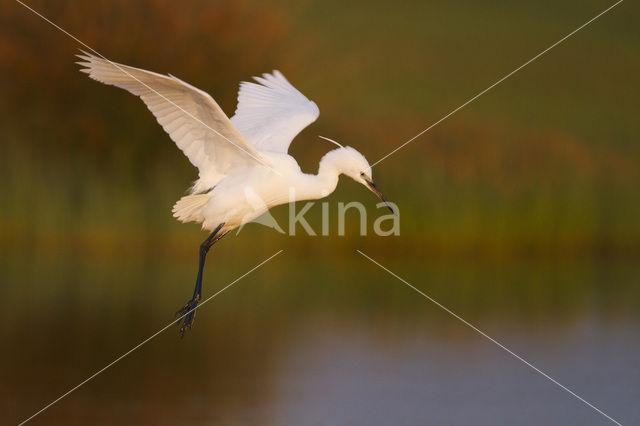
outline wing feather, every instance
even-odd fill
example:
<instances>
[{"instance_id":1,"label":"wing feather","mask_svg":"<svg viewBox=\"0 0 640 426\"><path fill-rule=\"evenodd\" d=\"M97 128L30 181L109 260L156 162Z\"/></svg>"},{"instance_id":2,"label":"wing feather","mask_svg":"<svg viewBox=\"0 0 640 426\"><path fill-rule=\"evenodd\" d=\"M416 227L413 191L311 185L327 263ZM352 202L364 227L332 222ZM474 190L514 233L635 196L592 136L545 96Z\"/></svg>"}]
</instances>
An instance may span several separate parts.
<instances>
[{"instance_id":1,"label":"wing feather","mask_svg":"<svg viewBox=\"0 0 640 426\"><path fill-rule=\"evenodd\" d=\"M290 144L297 134L319 117L319 110L316 104L308 99L292 85L286 79L277 69L271 74L265 74L261 77L253 77L258 84L251 82L242 82L238 95L238 106L231 121L244 136L257 150L283 153L287 153Z\"/></svg>"},{"instance_id":2,"label":"wing feather","mask_svg":"<svg viewBox=\"0 0 640 426\"><path fill-rule=\"evenodd\" d=\"M256 160L264 165L264 159L236 128L212 97L205 92L171 75L167 76L137 68L115 63L88 53L84 52L79 57L83 61L78 63L86 68L80 69L97 81L122 88L140 97L154 115L159 123L199 172L200 179L196 184L195 191L212 187L234 167L240 164L255 164Z\"/></svg>"}]
</instances>

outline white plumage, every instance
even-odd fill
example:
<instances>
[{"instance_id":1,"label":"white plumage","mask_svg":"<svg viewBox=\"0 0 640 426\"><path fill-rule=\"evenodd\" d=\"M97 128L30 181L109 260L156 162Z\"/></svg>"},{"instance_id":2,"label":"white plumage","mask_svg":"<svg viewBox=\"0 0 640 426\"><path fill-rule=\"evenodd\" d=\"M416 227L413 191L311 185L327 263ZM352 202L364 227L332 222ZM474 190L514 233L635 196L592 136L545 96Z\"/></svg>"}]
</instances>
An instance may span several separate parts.
<instances>
[{"instance_id":1,"label":"white plumage","mask_svg":"<svg viewBox=\"0 0 640 426\"><path fill-rule=\"evenodd\" d=\"M154 115L160 124L199 172L199 178L192 187L189 195L183 197L174 205L173 212L175 217L184 222L194 221L202 224L204 228L212 230L223 224L221 230L226 232L256 218L273 206L299 200L323 198L335 189L340 174L344 173L379 194L371 182L371 170L365 158L353 148L341 147L329 152L321 161L317 176L302 173L295 159L287 154L291 142L298 133L318 118L319 112L317 105L302 94L278 71L253 78L256 82L241 82L235 114L230 120L209 94L171 75L164 75L120 64L83 52L80 64L86 67L81 70L97 81L122 88L140 97ZM245 194L253 194L250 201ZM263 201L258 203L256 197Z\"/></svg>"},{"instance_id":2,"label":"white plumage","mask_svg":"<svg viewBox=\"0 0 640 426\"><path fill-rule=\"evenodd\" d=\"M306 127L317 119L319 115L319 110L316 104L308 99L286 80L287 79L277 70L270 74L263 74L262 78L254 77L260 84L249 82L241 82L238 97L238 104L234 116L230 119L233 124L257 150L281 153L287 153L289 146L296 135Z\"/></svg>"},{"instance_id":3,"label":"white plumage","mask_svg":"<svg viewBox=\"0 0 640 426\"><path fill-rule=\"evenodd\" d=\"M241 82L236 113L230 120L210 95L177 78L123 65L83 52L80 64L85 67L81 70L97 81L122 88L141 98L160 124L199 172L199 178L192 187L190 195L182 197L173 207L174 216L183 222L197 222L213 233L200 246L199 267L193 297L176 313L182 336L191 327L202 291L202 273L207 252L212 245L230 231L257 218L274 206L299 200L315 199L325 197L335 190L339 175L343 173L366 186L386 203L385 199L371 180L371 169L364 156L351 147L340 147L327 153L320 161L318 175L304 174L295 159L287 154L290 143L299 132L319 117L318 107L301 93L278 71L255 78L257 83ZM267 221L270 226L280 229Z\"/></svg>"},{"instance_id":4,"label":"white plumage","mask_svg":"<svg viewBox=\"0 0 640 426\"><path fill-rule=\"evenodd\" d=\"M85 61L78 64L87 67L81 70L97 81L122 88L141 98L166 132L199 171L199 178L192 190L196 192L212 187L234 167L248 165L256 161L265 161L252 145L248 143L211 96L204 92L175 77L163 75L141 69L119 64L86 53L78 56Z\"/></svg>"}]
</instances>

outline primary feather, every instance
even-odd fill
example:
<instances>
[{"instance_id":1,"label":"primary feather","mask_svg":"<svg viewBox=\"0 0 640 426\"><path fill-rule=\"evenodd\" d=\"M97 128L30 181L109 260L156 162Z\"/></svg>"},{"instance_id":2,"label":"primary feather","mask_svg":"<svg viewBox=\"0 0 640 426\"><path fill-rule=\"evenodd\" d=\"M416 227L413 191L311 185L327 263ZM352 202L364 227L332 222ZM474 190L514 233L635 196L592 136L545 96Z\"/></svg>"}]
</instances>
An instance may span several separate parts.
<instances>
[{"instance_id":1,"label":"primary feather","mask_svg":"<svg viewBox=\"0 0 640 426\"><path fill-rule=\"evenodd\" d=\"M199 179L191 190L197 192L209 189L231 172L233 168L264 162L263 157L242 135L210 95L172 76L168 76L112 62L84 52L77 56L83 60L80 64L87 67L81 70L97 81L122 88L141 98L163 128L191 162L199 171Z\"/></svg>"},{"instance_id":2,"label":"primary feather","mask_svg":"<svg viewBox=\"0 0 640 426\"><path fill-rule=\"evenodd\" d=\"M237 109L231 121L249 142L258 150L286 154L290 144L295 136L306 127L318 118L319 112L317 105L306 97L293 86L286 79L277 69L271 74L265 74L261 77L253 77L259 84L248 82L242 82L240 86Z\"/></svg>"}]
</instances>

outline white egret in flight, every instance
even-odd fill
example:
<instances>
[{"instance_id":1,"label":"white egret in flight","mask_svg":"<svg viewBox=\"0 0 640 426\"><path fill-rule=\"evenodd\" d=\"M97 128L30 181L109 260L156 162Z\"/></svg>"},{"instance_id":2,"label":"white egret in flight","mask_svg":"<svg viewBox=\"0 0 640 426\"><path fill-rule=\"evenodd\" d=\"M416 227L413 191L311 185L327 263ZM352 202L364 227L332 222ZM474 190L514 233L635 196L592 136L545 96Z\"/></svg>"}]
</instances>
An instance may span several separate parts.
<instances>
[{"instance_id":1,"label":"white egret in flight","mask_svg":"<svg viewBox=\"0 0 640 426\"><path fill-rule=\"evenodd\" d=\"M230 120L210 95L171 75L164 75L120 64L83 52L78 63L86 68L80 69L97 81L124 89L141 98L166 132L198 170L199 176L186 196L177 201L173 208L174 217L183 222L198 222L211 233L199 248L199 265L193 297L176 314L181 335L191 328L202 292L202 276L206 255L212 245L232 230L260 216L272 207L289 202L324 198L335 190L340 174L344 174L367 187L394 211L372 181L370 167L365 157L353 148L328 140L339 146L322 156L317 175L303 173L295 159L287 153L289 145L297 134L318 118L319 112L317 105L302 94L278 71L255 78L256 82L241 82L235 114ZM247 199L247 190L262 201L258 203Z\"/></svg>"}]
</instances>

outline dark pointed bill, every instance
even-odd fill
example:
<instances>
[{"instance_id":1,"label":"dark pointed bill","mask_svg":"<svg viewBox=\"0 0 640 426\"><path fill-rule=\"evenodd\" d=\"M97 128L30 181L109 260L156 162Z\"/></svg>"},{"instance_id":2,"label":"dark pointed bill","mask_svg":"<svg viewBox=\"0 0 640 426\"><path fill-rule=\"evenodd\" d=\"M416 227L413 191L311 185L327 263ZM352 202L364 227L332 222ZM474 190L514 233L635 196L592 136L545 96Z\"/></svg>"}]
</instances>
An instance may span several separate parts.
<instances>
[{"instance_id":1,"label":"dark pointed bill","mask_svg":"<svg viewBox=\"0 0 640 426\"><path fill-rule=\"evenodd\" d=\"M389 202L373 182L367 179L365 179L365 181L370 190L381 200L394 215L398 215L397 214L392 207Z\"/></svg>"}]
</instances>

